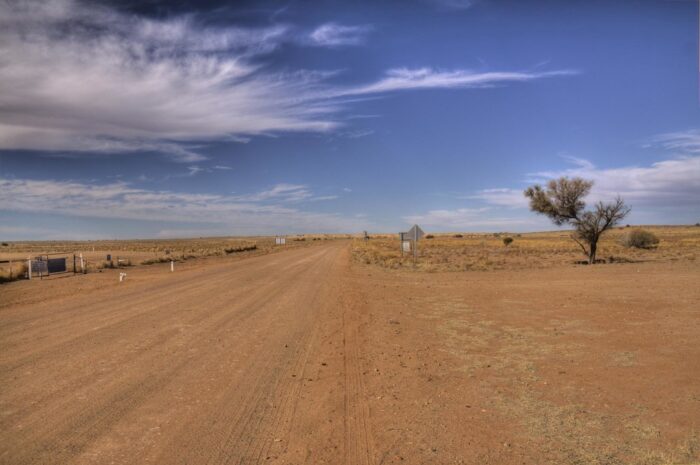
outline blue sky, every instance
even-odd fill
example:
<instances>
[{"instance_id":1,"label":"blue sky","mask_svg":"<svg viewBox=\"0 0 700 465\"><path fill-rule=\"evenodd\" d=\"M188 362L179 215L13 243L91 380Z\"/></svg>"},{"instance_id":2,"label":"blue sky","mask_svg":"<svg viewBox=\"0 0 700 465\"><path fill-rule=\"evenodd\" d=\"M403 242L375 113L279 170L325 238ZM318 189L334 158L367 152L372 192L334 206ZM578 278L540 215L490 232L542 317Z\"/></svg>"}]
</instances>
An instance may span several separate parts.
<instances>
[{"instance_id":1,"label":"blue sky","mask_svg":"<svg viewBox=\"0 0 700 465\"><path fill-rule=\"evenodd\" d=\"M698 89L698 4L693 1L620 2L447 0L360 2L91 2L51 0L0 3L0 236L5 239L171 237L319 232L398 231L415 222L430 231L525 231L554 229L545 219L529 212L522 191L529 184L564 175L594 179L591 202L621 195L632 207L629 224L686 224L700 221L700 117Z\"/></svg>"}]
</instances>

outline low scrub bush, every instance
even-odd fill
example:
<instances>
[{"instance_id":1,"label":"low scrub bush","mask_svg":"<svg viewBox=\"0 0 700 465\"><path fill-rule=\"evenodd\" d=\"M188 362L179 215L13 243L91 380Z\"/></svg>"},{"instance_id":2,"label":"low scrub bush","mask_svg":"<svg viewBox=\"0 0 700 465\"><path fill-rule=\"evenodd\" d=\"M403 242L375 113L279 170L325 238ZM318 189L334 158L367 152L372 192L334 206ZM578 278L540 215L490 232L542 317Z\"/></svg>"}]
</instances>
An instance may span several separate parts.
<instances>
[{"instance_id":1,"label":"low scrub bush","mask_svg":"<svg viewBox=\"0 0 700 465\"><path fill-rule=\"evenodd\" d=\"M141 262L141 265L148 265L162 263L170 262L173 259L166 257L158 257L156 258L148 259Z\"/></svg>"},{"instance_id":2,"label":"low scrub bush","mask_svg":"<svg viewBox=\"0 0 700 465\"><path fill-rule=\"evenodd\" d=\"M622 244L627 247L646 249L654 248L658 245L659 241L658 237L654 234L652 232L640 229L630 231L622 237Z\"/></svg>"},{"instance_id":3,"label":"low scrub bush","mask_svg":"<svg viewBox=\"0 0 700 465\"><path fill-rule=\"evenodd\" d=\"M462 238L465 237L461 234L456 234L452 237L457 238Z\"/></svg>"},{"instance_id":4,"label":"low scrub bush","mask_svg":"<svg viewBox=\"0 0 700 465\"><path fill-rule=\"evenodd\" d=\"M429 234L424 237L427 239L433 239L434 237L434 235L430 234Z\"/></svg>"},{"instance_id":5,"label":"low scrub bush","mask_svg":"<svg viewBox=\"0 0 700 465\"><path fill-rule=\"evenodd\" d=\"M223 249L226 254L230 254L243 252L256 250L257 249L257 245L253 245L249 246L242 246Z\"/></svg>"},{"instance_id":6,"label":"low scrub bush","mask_svg":"<svg viewBox=\"0 0 700 465\"><path fill-rule=\"evenodd\" d=\"M503 240L503 244L506 246L508 246L514 241L512 237L504 237Z\"/></svg>"}]
</instances>

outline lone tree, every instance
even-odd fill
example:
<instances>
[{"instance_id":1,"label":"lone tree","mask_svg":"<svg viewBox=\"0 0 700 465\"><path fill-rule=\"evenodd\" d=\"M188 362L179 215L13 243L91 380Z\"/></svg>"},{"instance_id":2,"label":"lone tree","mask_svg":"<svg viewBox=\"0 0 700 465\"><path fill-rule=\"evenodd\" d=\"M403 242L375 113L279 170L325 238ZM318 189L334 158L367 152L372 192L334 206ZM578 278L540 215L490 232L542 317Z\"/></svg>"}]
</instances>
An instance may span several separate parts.
<instances>
[{"instance_id":1,"label":"lone tree","mask_svg":"<svg viewBox=\"0 0 700 465\"><path fill-rule=\"evenodd\" d=\"M614 202L608 203L599 202L595 205L593 210L584 211L586 206L583 199L590 193L593 182L576 177L572 179L563 177L558 179L549 181L545 189L539 185L534 185L524 191L525 196L530 199L530 209L535 212L546 215L558 226L566 224L573 226L574 232L571 237L582 249L587 256L590 264L595 264L597 245L598 241L603 232L612 228L630 212L630 208L624 204L623 200L618 196Z\"/></svg>"}]
</instances>

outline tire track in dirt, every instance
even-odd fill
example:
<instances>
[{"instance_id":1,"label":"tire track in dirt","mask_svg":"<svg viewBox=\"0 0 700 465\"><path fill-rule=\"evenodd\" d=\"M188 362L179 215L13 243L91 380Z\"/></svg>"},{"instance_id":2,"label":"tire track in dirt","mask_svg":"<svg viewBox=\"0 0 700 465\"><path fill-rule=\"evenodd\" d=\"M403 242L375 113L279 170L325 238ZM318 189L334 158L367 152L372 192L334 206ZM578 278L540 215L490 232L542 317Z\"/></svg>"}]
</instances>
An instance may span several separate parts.
<instances>
[{"instance_id":1,"label":"tire track in dirt","mask_svg":"<svg viewBox=\"0 0 700 465\"><path fill-rule=\"evenodd\" d=\"M12 327L0 329L0 334L4 334L3 343L6 352L28 341L35 343L49 337L56 338L57 334L62 335L58 344L45 348L44 353L53 353L62 351L62 345L73 343L77 338L99 336L95 332L121 329L113 325L128 325L132 320L148 314L175 292L181 295L186 295L202 286L203 276L176 276L176 284L167 282L155 289L149 289L148 294L144 295L143 287L123 294L120 289L117 297L111 296L112 303L95 306L95 297L76 298L68 308L56 311L55 304L49 303L36 308L41 312L50 312L50 318L44 318L40 327L36 328L23 326L21 331L12 331ZM210 272L206 278L207 286L214 289L226 288L226 283L246 274L245 267L231 272ZM74 317L86 311L90 312L93 325L86 333L76 334L70 331L75 326ZM6 372L14 367L2 365L2 357L0 357L0 371ZM134 299L138 300L138 312L134 312ZM273 265L264 266L260 271L268 271ZM44 355L34 350L32 356ZM21 340L15 341L14 335L21 336ZM245 287L239 291L245 293ZM18 360L19 365L24 361ZM277 270L281 272L288 270Z\"/></svg>"},{"instance_id":2,"label":"tire track in dirt","mask_svg":"<svg viewBox=\"0 0 700 465\"><path fill-rule=\"evenodd\" d=\"M347 283L343 285L340 298L343 309L342 317L345 387L345 416L344 420L345 436L345 464L368 465L375 463L375 456L370 419L370 412L365 384L363 378L367 372L362 365L360 354L361 342L358 336L358 332L365 316L361 314L358 307L353 301Z\"/></svg>"},{"instance_id":3,"label":"tire track in dirt","mask_svg":"<svg viewBox=\"0 0 700 465\"><path fill-rule=\"evenodd\" d=\"M153 359L159 357L163 350L160 346L167 345L182 345L187 342L182 337L187 336L189 340L212 331L216 327L225 327L231 319L239 321L250 316L246 313L239 313L226 314L224 302L229 299L218 296L213 302L213 307L225 309L214 313L205 313L195 314L196 319L187 321L186 326L190 326L196 329L184 335L177 329L168 329L170 325L160 324L166 327L166 331L162 331L156 338L140 346L137 354L119 347L109 353L111 359L109 365L115 368L129 359L133 362L146 363L152 363ZM60 353L53 352L50 357L45 356L41 363L31 368L35 371L47 370L50 366L62 373L69 372L70 364L84 362L96 347L90 346L65 347ZM95 383L94 374L88 373L80 378L71 380L70 376L62 375L60 380L65 386L62 391L50 391L42 398L36 400L33 405L33 409L37 409L53 397L61 397L76 384L83 388ZM263 297L269 300L279 295L283 290L275 289L274 285L267 285L255 290L253 294L242 299L239 303L246 308L251 308L250 303ZM12 377L18 378L12 370L3 371L2 384L10 393L17 383L13 382ZM68 359L61 357L61 353L76 353L81 355ZM303 265L283 268L284 272L293 271ZM167 311L169 302L156 310ZM60 411L68 406L59 404L54 407ZM142 322L137 325L150 328L151 323L146 324ZM101 339L101 345L107 344L109 340ZM4 418L2 422L6 422L12 418ZM173 319L173 314L169 314L168 318ZM207 325L201 325L207 319ZM242 292L250 291L247 289Z\"/></svg>"},{"instance_id":4,"label":"tire track in dirt","mask_svg":"<svg viewBox=\"0 0 700 465\"><path fill-rule=\"evenodd\" d=\"M303 381L304 365L315 331L314 319L304 309L316 307L316 296L318 291L309 292L318 288L317 284L322 280L324 267L318 265L318 270L292 291L287 291L283 305L279 303L275 312L288 311L286 324L298 325L286 347L279 346L269 349L263 355L265 360L250 358L244 374L251 389L226 394L200 421L229 426L211 430L209 437L187 440L187 449L193 451L178 458L178 463L189 463L207 451L210 458L206 463L258 463L265 460L266 452L276 438L282 418L289 418L300 385Z\"/></svg>"},{"instance_id":5,"label":"tire track in dirt","mask_svg":"<svg viewBox=\"0 0 700 465\"><path fill-rule=\"evenodd\" d=\"M50 449L40 442L33 443L30 435L23 444L15 439L13 447L20 455L8 454L6 450L0 457L0 461L10 463L65 463L66 459L80 454L87 445L108 434L117 422L140 405L146 403L175 379L189 375L205 379L206 368L215 365L218 361L216 353L194 357L183 357L180 362L159 370L155 376L151 374L145 377L134 376L130 382L114 381L120 385L116 391L108 386L100 386L106 391L115 393L103 398L91 408L66 417L59 423L50 423L50 427L41 428L36 425L35 433L56 437ZM261 291L256 293L255 302L239 301L238 306L243 306L244 313L237 312L238 317L220 311L222 318L214 319L197 333L202 334L209 332L220 334L233 324L245 326L247 320L247 329L253 329L257 324L253 317L262 310L271 311L270 302L289 294L288 287L280 285L278 289L261 286ZM249 412L243 411L242 415L248 414L248 426L253 415L258 412L265 393L270 391L270 386L277 386L280 393L289 392L289 383L270 384L283 371L272 364L276 361L274 352L270 352L264 370L266 376L259 377L259 383L253 385L254 398L242 398L244 405L253 405ZM281 269L293 277L315 260L330 255L327 249ZM156 351L154 347L150 347L144 353L156 352L147 361L137 360L138 365L155 365L164 354ZM59 403L48 412L52 418L63 408L70 408L71 399ZM305 291L322 281L322 270L307 281L311 284L304 287ZM304 308L302 300L309 296L295 291L299 296L293 307ZM257 457L262 455L265 447L258 442L253 442ZM80 347L66 347L67 351L83 349ZM300 351L297 360L302 360L304 351ZM302 339L302 349L309 339ZM193 365L199 368L192 369Z\"/></svg>"}]
</instances>

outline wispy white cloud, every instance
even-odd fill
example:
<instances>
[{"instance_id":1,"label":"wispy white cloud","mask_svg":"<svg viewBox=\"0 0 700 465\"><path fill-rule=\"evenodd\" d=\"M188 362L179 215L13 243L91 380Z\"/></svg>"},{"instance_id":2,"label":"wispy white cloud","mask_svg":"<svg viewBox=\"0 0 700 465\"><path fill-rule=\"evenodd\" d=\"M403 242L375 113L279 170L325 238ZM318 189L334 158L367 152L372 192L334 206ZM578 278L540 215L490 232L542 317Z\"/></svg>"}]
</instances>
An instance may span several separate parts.
<instances>
[{"instance_id":1,"label":"wispy white cloud","mask_svg":"<svg viewBox=\"0 0 700 465\"><path fill-rule=\"evenodd\" d=\"M328 132L340 127L339 112L351 104L351 99L407 89L478 87L566 75L572 71L530 72L474 72L463 70L441 71L428 68L391 70L379 81L348 87L328 84L328 78L338 72L307 71L274 72L262 65L265 55L287 40L294 40L288 27L278 25L256 28L215 27L200 23L194 15L157 20L121 13L103 6L72 0L11 0L0 2L0 62L0 150L19 149L77 153L106 153L157 152L169 154L174 160L190 163L203 161L202 146L214 140L248 141L251 136L291 131ZM320 44L347 44L358 41L366 27L326 24L314 32Z\"/></svg>"},{"instance_id":2,"label":"wispy white cloud","mask_svg":"<svg viewBox=\"0 0 700 465\"><path fill-rule=\"evenodd\" d=\"M643 166L627 166L608 168L600 168L587 159L566 155L561 157L573 166L564 169L533 172L525 175L527 184L540 183L563 176L572 177L580 177L594 181L589 201L608 200L619 195L635 207L662 206L672 208L694 206L700 210L700 131L689 131L663 134L653 138L653 145L662 148L669 158ZM460 198L480 200L490 205L526 208L528 204L523 195L523 188L487 188Z\"/></svg>"},{"instance_id":3,"label":"wispy white cloud","mask_svg":"<svg viewBox=\"0 0 700 465\"><path fill-rule=\"evenodd\" d=\"M351 139L356 139L365 137L371 135L375 133L375 131L370 129L357 129L359 130L354 130L343 132L341 135L344 137Z\"/></svg>"},{"instance_id":4,"label":"wispy white cloud","mask_svg":"<svg viewBox=\"0 0 700 465\"><path fill-rule=\"evenodd\" d=\"M472 7L478 0L425 0L425 1L434 5L441 10L453 11L458 10L464 10Z\"/></svg>"},{"instance_id":5,"label":"wispy white cloud","mask_svg":"<svg viewBox=\"0 0 700 465\"><path fill-rule=\"evenodd\" d=\"M337 199L338 195L328 195L320 196L314 195L310 187L307 185L280 183L268 189L255 193L235 196L231 198L239 201L254 202L283 202L288 203L311 202Z\"/></svg>"},{"instance_id":6,"label":"wispy white cloud","mask_svg":"<svg viewBox=\"0 0 700 465\"><path fill-rule=\"evenodd\" d=\"M363 44L367 35L371 31L371 27L366 25L343 25L332 22L321 25L313 30L309 36L310 42L315 45L326 47L334 47Z\"/></svg>"},{"instance_id":7,"label":"wispy white cloud","mask_svg":"<svg viewBox=\"0 0 700 465\"><path fill-rule=\"evenodd\" d=\"M598 168L588 160L569 156L565 157L573 166L562 170L543 171L527 174L527 183L545 183L549 180L561 177L581 177L595 182L587 202L609 201L619 195L633 208L630 220L650 223L661 222L696 221L700 216L700 155L678 155L678 157L657 162L647 166L632 166L613 168ZM525 184L520 188L512 187L483 189L469 195L456 196L457 199L469 201L469 208L431 210L426 213L403 217L407 223L418 223L444 230L522 230L545 229L552 227L544 218L532 216L528 208L528 202L523 193ZM689 152L688 147L683 146L682 151Z\"/></svg>"},{"instance_id":8,"label":"wispy white cloud","mask_svg":"<svg viewBox=\"0 0 700 465\"><path fill-rule=\"evenodd\" d=\"M155 21L122 14L106 8L69 0L0 2L0 40L3 44L0 71L0 149L61 150L87 152L116 152L155 151L168 153L180 160L192 162L203 158L189 143L229 137L233 139L273 131L325 131L336 125L324 117L332 108L299 97L307 94L324 75L308 72L277 74L262 72L252 59L275 48L285 36L287 30L283 26L255 29L205 27L189 17Z\"/></svg>"},{"instance_id":9,"label":"wispy white cloud","mask_svg":"<svg viewBox=\"0 0 700 465\"><path fill-rule=\"evenodd\" d=\"M503 207L527 207L528 204L522 189L504 188L493 188L491 189L487 189L479 190L476 194L462 197L461 198L473 200L479 200L491 205L495 205Z\"/></svg>"},{"instance_id":10,"label":"wispy white cloud","mask_svg":"<svg viewBox=\"0 0 700 465\"><path fill-rule=\"evenodd\" d=\"M367 226L366 222L336 214L314 212L290 206L305 201L327 200L334 196L314 196L307 186L282 184L262 192L245 196L188 193L137 188L125 182L101 184L23 179L0 179L0 204L3 210L30 213L48 213L82 217L174 222L204 225L208 228L228 229L230 233L273 233L277 231L326 231L330 232L353 231ZM190 229L202 229L201 225Z\"/></svg>"},{"instance_id":11,"label":"wispy white cloud","mask_svg":"<svg viewBox=\"0 0 700 465\"><path fill-rule=\"evenodd\" d=\"M443 88L465 88L488 87L509 82L521 82L550 77L576 75L578 71L572 70L565 70L542 72L478 72L467 70L456 70L446 71L429 68L410 69L406 68L388 70L385 77L374 83L338 91L338 95L356 95L375 94L396 91L414 89Z\"/></svg>"},{"instance_id":12,"label":"wispy white cloud","mask_svg":"<svg viewBox=\"0 0 700 465\"><path fill-rule=\"evenodd\" d=\"M534 225L538 223L536 218L523 218L507 217L499 215L486 206L481 208L469 208L447 209L431 210L424 214L408 215L403 218L406 223L411 224L418 224L427 228L434 228L443 231L474 230L498 230L522 228Z\"/></svg>"},{"instance_id":13,"label":"wispy white cloud","mask_svg":"<svg viewBox=\"0 0 700 465\"><path fill-rule=\"evenodd\" d=\"M688 154L700 154L700 130L688 130L671 133L662 134L654 138L654 142L661 145L666 149Z\"/></svg>"},{"instance_id":14,"label":"wispy white cloud","mask_svg":"<svg viewBox=\"0 0 700 465\"><path fill-rule=\"evenodd\" d=\"M188 169L188 173L187 176L194 176L201 172L205 171L205 169L195 165L196 166L190 166L186 169Z\"/></svg>"},{"instance_id":15,"label":"wispy white cloud","mask_svg":"<svg viewBox=\"0 0 700 465\"><path fill-rule=\"evenodd\" d=\"M237 200L242 201L259 202L271 200L290 202L305 200L313 196L308 186L304 185L290 184L282 183L265 190L252 194L241 195L234 197Z\"/></svg>"},{"instance_id":16,"label":"wispy white cloud","mask_svg":"<svg viewBox=\"0 0 700 465\"><path fill-rule=\"evenodd\" d=\"M631 166L616 168L598 168L588 161L580 160L575 167L562 170L537 172L530 175L532 181L543 181L564 176L572 177L576 176L595 181L591 194L591 200L608 200L619 195L634 206L664 206L672 207L700 205L700 156L681 156L677 158L659 161L648 166Z\"/></svg>"}]
</instances>

